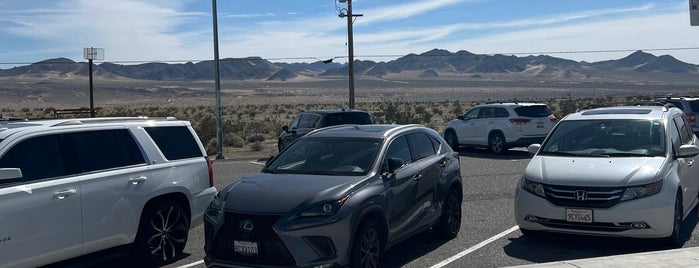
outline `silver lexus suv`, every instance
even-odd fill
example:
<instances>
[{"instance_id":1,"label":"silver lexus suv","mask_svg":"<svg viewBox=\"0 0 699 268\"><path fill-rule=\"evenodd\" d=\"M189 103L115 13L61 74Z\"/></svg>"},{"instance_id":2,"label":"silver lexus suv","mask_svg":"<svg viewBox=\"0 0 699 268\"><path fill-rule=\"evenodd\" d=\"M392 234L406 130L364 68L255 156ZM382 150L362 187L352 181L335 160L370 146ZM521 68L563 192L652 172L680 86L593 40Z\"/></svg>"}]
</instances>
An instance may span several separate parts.
<instances>
[{"instance_id":1,"label":"silver lexus suv","mask_svg":"<svg viewBox=\"0 0 699 268\"><path fill-rule=\"evenodd\" d=\"M635 106L600 108L581 111L567 116L560 121L541 145L535 144L529 147L530 152L535 154L521 177L515 197L515 220L524 235L538 231L560 232L589 235L643 238L664 238L672 246L681 246L686 238L681 236L682 223L699 201L699 165L695 162L699 153L698 142L683 112L671 105L661 106Z\"/></svg>"},{"instance_id":2,"label":"silver lexus suv","mask_svg":"<svg viewBox=\"0 0 699 268\"><path fill-rule=\"evenodd\" d=\"M131 244L139 263L161 265L175 261L182 252L187 241L189 229L202 223L203 213L216 192L213 182L212 166L200 141L189 122L168 118L159 119L141 118L80 118L17 122L0 124L0 240L0 267L36 267L117 246Z\"/></svg>"}]
</instances>

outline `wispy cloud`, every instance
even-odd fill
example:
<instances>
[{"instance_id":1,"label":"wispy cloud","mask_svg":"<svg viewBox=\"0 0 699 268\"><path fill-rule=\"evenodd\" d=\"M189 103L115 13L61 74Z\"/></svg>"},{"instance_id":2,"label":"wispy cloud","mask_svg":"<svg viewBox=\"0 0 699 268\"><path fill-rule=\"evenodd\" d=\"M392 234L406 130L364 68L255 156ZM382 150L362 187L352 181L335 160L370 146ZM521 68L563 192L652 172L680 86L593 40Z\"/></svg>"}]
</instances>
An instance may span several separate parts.
<instances>
[{"instance_id":1,"label":"wispy cloud","mask_svg":"<svg viewBox=\"0 0 699 268\"><path fill-rule=\"evenodd\" d=\"M224 14L220 15L223 17L230 18L253 18L270 17L274 17L278 16L274 13L259 13L255 14Z\"/></svg>"},{"instance_id":2,"label":"wispy cloud","mask_svg":"<svg viewBox=\"0 0 699 268\"><path fill-rule=\"evenodd\" d=\"M372 15L364 18L357 23L364 24L371 24L380 22L400 20L427 13L427 12L446 7L467 2L474 2L474 0L428 0L426 1L417 1L403 4L395 5L389 7L367 10L366 13Z\"/></svg>"}]
</instances>

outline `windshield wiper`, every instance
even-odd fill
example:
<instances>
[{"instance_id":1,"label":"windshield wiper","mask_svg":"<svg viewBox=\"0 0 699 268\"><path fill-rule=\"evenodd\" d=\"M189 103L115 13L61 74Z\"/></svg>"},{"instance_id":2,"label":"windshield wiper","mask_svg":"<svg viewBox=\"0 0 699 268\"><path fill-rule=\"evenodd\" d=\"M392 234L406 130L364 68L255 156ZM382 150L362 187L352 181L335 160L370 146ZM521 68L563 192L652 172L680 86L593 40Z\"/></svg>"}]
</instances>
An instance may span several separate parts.
<instances>
[{"instance_id":1,"label":"windshield wiper","mask_svg":"<svg viewBox=\"0 0 699 268\"><path fill-rule=\"evenodd\" d=\"M611 157L639 157L637 156L646 157L653 157L656 155L652 155L647 153L609 153L611 154L607 154Z\"/></svg>"}]
</instances>

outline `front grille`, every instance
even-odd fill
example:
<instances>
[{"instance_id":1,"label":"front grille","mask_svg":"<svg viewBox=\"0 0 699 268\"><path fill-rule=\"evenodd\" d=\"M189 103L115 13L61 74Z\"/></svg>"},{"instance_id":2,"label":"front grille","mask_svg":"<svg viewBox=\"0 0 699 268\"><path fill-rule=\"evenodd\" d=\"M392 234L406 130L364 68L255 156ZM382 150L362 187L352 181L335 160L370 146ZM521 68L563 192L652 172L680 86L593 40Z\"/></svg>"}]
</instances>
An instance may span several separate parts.
<instances>
[{"instance_id":1,"label":"front grille","mask_svg":"<svg viewBox=\"0 0 699 268\"><path fill-rule=\"evenodd\" d=\"M273 229L272 226L282 215L263 215L245 214L226 212L223 225L217 236L212 254L214 259L239 264L277 266L295 266L295 260L288 249ZM250 256L240 254L234 251L234 241L257 242L258 253ZM249 221L253 226L252 230L248 231L244 231L241 227L243 221Z\"/></svg>"},{"instance_id":2,"label":"front grille","mask_svg":"<svg viewBox=\"0 0 699 268\"><path fill-rule=\"evenodd\" d=\"M557 206L594 208L609 208L619 203L624 191L624 188L603 187L585 187L569 186L545 185L546 199Z\"/></svg>"}]
</instances>

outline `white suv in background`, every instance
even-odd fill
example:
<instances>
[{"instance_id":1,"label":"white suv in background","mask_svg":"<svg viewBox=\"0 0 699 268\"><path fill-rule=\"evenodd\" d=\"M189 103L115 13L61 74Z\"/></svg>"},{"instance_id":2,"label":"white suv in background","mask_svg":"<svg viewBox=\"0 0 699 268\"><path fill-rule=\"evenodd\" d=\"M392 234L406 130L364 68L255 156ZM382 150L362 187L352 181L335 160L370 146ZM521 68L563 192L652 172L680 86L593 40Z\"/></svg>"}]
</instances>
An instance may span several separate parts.
<instances>
[{"instance_id":1,"label":"white suv in background","mask_svg":"<svg viewBox=\"0 0 699 268\"><path fill-rule=\"evenodd\" d=\"M503 153L513 147L525 147L531 144L542 142L548 133L556 123L557 119L545 104L539 103L491 103L474 106L457 119L447 122L444 131L444 138L455 151L461 146L484 146L496 153Z\"/></svg>"},{"instance_id":2,"label":"white suv in background","mask_svg":"<svg viewBox=\"0 0 699 268\"><path fill-rule=\"evenodd\" d=\"M199 139L188 121L183 121L172 118L157 119L141 118L83 118L32 121L0 124L0 233L0 267L35 267L121 245L131 244L135 255L144 263L160 265L172 262L181 254L187 241L189 229L203 223L203 213L217 191L213 183L212 166Z\"/></svg>"},{"instance_id":3,"label":"white suv in background","mask_svg":"<svg viewBox=\"0 0 699 268\"><path fill-rule=\"evenodd\" d=\"M697 204L699 193L699 163L695 163L699 151L698 142L683 112L670 105L656 107L648 106L636 106L601 108L581 111L564 117L551 132L544 143L530 145L529 152L535 153L519 182L515 197L515 221L525 235L534 231L544 231L606 236L645 238L664 238L674 246L681 246L685 240L681 235L682 221Z\"/></svg>"}]
</instances>

